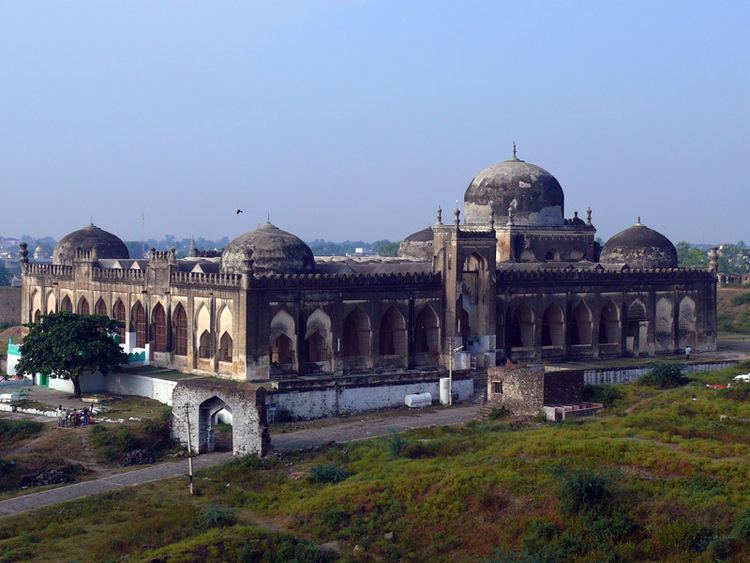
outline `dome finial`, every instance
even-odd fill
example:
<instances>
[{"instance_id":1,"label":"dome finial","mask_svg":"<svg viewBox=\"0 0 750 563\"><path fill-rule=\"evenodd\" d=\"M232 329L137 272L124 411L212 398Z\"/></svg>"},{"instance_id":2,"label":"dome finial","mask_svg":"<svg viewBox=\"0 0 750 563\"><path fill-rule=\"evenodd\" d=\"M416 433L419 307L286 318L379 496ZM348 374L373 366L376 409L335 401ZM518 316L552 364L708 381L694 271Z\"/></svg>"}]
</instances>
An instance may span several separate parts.
<instances>
[{"instance_id":1,"label":"dome finial","mask_svg":"<svg viewBox=\"0 0 750 563\"><path fill-rule=\"evenodd\" d=\"M513 160L517 160L517 149L515 141L513 141L512 152L512 156Z\"/></svg>"},{"instance_id":2,"label":"dome finial","mask_svg":"<svg viewBox=\"0 0 750 563\"><path fill-rule=\"evenodd\" d=\"M640 225L642 224L641 221L641 216L638 216L637 219L637 223L635 224Z\"/></svg>"},{"instance_id":3,"label":"dome finial","mask_svg":"<svg viewBox=\"0 0 750 563\"><path fill-rule=\"evenodd\" d=\"M270 212L271 211L267 212L267 224L271 224L270 217Z\"/></svg>"},{"instance_id":4,"label":"dome finial","mask_svg":"<svg viewBox=\"0 0 750 563\"><path fill-rule=\"evenodd\" d=\"M441 225L442 225L442 209L440 205L439 205L437 209L437 219L436 224Z\"/></svg>"}]
</instances>

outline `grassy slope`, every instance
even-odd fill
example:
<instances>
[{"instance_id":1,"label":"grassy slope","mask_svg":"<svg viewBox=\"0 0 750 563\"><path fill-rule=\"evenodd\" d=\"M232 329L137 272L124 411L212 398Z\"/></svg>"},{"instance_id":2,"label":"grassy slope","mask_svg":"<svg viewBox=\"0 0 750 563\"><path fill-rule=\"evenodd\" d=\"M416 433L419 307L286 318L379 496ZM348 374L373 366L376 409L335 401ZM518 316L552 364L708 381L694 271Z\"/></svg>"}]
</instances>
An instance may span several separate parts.
<instances>
[{"instance_id":1,"label":"grassy slope","mask_svg":"<svg viewBox=\"0 0 750 563\"><path fill-rule=\"evenodd\" d=\"M706 382L724 382L747 367L698 377L686 387L663 391L634 386L620 387L623 397L607 413L581 423L562 424L493 422L417 430L404 434L416 459L392 456L386 439L370 440L272 462L244 464L239 460L208 471L197 478L198 497L187 497L184 479L166 481L14 517L0 527L0 561L65 559L116 560L128 553L132 561L173 554L171 561L213 561L238 560L242 537L249 537L270 562L278 536L274 530L284 530L317 543L338 540L343 545L342 560L362 560L351 551L359 543L369 553L390 561L454 560L467 561L493 557L499 547L506 560L624 560L711 561L727 554L736 561L747 560L750 542L732 531L742 511L750 506L750 424L719 421L721 413L750 419L750 399L738 400L704 386ZM580 513L566 514L560 507L561 484L571 470L588 469L609 479L614 496L606 506ZM208 503L237 509L237 524L207 531L196 518ZM347 468L353 475L338 484L312 483L307 477L310 467L333 461ZM311 549L297 561L317 561ZM396 539L390 542L383 534L393 531ZM548 558L526 559L537 552Z\"/></svg>"},{"instance_id":2,"label":"grassy slope","mask_svg":"<svg viewBox=\"0 0 750 563\"><path fill-rule=\"evenodd\" d=\"M720 331L744 333L750 333L750 290L746 289L728 288L722 288L717 291L717 324Z\"/></svg>"}]
</instances>

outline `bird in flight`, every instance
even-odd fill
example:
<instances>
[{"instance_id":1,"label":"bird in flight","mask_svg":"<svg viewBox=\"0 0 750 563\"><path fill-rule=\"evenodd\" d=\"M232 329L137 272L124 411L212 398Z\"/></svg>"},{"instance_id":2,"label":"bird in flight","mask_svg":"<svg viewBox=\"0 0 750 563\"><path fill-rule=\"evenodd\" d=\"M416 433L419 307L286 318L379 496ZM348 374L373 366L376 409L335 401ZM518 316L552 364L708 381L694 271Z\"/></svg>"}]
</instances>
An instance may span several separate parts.
<instances>
[{"instance_id":1,"label":"bird in flight","mask_svg":"<svg viewBox=\"0 0 750 563\"><path fill-rule=\"evenodd\" d=\"M243 210L239 209L237 209L236 212L237 216L238 215L241 213L243 213Z\"/></svg>"}]
</instances>

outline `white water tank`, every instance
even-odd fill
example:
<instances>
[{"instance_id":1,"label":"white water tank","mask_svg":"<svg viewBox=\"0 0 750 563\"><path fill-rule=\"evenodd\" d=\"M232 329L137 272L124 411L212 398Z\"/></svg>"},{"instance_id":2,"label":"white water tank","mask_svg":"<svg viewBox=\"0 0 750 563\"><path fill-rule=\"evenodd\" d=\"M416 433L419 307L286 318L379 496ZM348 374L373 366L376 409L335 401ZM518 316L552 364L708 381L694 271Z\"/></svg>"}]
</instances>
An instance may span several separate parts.
<instances>
[{"instance_id":1,"label":"white water tank","mask_svg":"<svg viewBox=\"0 0 750 563\"><path fill-rule=\"evenodd\" d=\"M441 405L450 405L450 378L440 378L439 382L440 400Z\"/></svg>"},{"instance_id":2,"label":"white water tank","mask_svg":"<svg viewBox=\"0 0 750 563\"><path fill-rule=\"evenodd\" d=\"M410 394L406 395L404 401L406 406L413 408L420 408L432 405L432 397L430 392L424 392L426 393Z\"/></svg>"}]
</instances>

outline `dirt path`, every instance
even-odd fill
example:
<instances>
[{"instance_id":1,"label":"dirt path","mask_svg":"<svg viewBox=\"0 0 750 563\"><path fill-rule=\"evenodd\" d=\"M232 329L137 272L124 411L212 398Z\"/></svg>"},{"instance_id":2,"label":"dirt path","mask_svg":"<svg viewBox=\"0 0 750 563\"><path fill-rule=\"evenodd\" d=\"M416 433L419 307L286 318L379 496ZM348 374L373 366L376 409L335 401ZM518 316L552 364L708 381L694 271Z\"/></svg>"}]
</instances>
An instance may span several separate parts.
<instances>
[{"instance_id":1,"label":"dirt path","mask_svg":"<svg viewBox=\"0 0 750 563\"><path fill-rule=\"evenodd\" d=\"M414 428L458 424L473 420L479 409L478 404L453 408L416 412L408 412L403 415L376 420L355 420L321 428L313 428L296 432L271 435L274 448L280 451L291 451L323 445L332 442L347 442L388 435L392 432L400 432ZM153 465L140 469L117 473L103 477L57 488L24 495L0 501L0 517L7 516L49 505L90 496L96 494L174 477L186 474L187 464L185 459ZM194 464L196 470L206 468L229 460L233 456L228 452L215 452L196 456Z\"/></svg>"}]
</instances>

